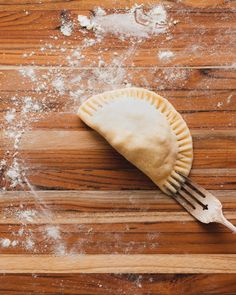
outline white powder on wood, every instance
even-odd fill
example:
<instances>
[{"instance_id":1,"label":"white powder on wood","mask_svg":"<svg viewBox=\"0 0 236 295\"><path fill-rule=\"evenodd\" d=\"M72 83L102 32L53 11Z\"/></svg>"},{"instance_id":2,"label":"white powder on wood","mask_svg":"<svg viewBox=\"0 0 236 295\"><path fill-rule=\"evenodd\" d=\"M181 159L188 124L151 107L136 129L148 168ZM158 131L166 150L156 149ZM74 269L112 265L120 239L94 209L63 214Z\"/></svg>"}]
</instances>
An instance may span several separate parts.
<instances>
[{"instance_id":1,"label":"white powder on wood","mask_svg":"<svg viewBox=\"0 0 236 295\"><path fill-rule=\"evenodd\" d=\"M61 238L60 233L60 231L58 227L54 226L50 226L46 228L46 232L48 237L53 239L56 240Z\"/></svg>"},{"instance_id":2,"label":"white powder on wood","mask_svg":"<svg viewBox=\"0 0 236 295\"><path fill-rule=\"evenodd\" d=\"M35 70L31 67L25 67L19 70L19 71L23 76L32 79L30 80L34 82L36 81L36 77Z\"/></svg>"},{"instance_id":3,"label":"white powder on wood","mask_svg":"<svg viewBox=\"0 0 236 295\"><path fill-rule=\"evenodd\" d=\"M56 91L58 91L60 95L64 94L65 90L65 88L64 81L62 77L58 77L56 78L52 81L52 85Z\"/></svg>"},{"instance_id":4,"label":"white powder on wood","mask_svg":"<svg viewBox=\"0 0 236 295\"><path fill-rule=\"evenodd\" d=\"M0 161L0 171L4 168L6 167L7 163L8 162L4 159Z\"/></svg>"},{"instance_id":5,"label":"white powder on wood","mask_svg":"<svg viewBox=\"0 0 236 295\"><path fill-rule=\"evenodd\" d=\"M62 243L61 242L58 246L57 244L54 251L55 255L62 256L67 255L66 248L64 244Z\"/></svg>"},{"instance_id":6,"label":"white powder on wood","mask_svg":"<svg viewBox=\"0 0 236 295\"><path fill-rule=\"evenodd\" d=\"M22 236L24 232L24 228L20 228L18 231L18 235L21 236Z\"/></svg>"},{"instance_id":7,"label":"white powder on wood","mask_svg":"<svg viewBox=\"0 0 236 295\"><path fill-rule=\"evenodd\" d=\"M135 53L137 44L146 38L162 33L166 32L169 26L167 14L163 5L157 5L148 11L144 10L141 6L136 6L128 10L124 13L117 13L107 14L103 9L98 7L94 11L94 16L89 17L85 16L78 16L78 20L81 26L89 30L93 29L95 33L94 37L86 31L82 29L83 37L83 41L78 43L78 47L74 48L74 38L72 43L69 38L63 38L62 42L53 42L61 37L51 36L52 42L48 43L43 42L40 46L41 56L58 52L62 52L62 60L56 69L43 69L43 74L37 75L35 73L42 73L41 68L39 72L30 67L22 67L20 71L21 76L27 78L33 92L32 97L28 96L20 96L15 98L15 103L14 108L7 113L5 118L8 135L14 137L14 148L17 153L19 148L19 143L24 132L31 128L31 123L35 121L31 117L39 118L39 112L44 111L44 101L48 101L50 107L50 111L62 111L65 105L65 112L71 112L71 105L77 109L79 103L82 99L82 95L86 97L98 91L101 92L112 88L121 87L125 85L132 85L128 82L132 78L131 74L127 75L126 64L126 58L131 66L132 64L132 59ZM92 52L86 48L93 46L102 41L105 34L112 34L122 39L134 37L136 42L132 42L128 45L134 50L123 51L121 47L111 55L112 61L109 61L109 53L108 47L95 51L95 58L86 54L86 62L88 66L88 70L79 70L72 67L77 67L85 57L84 53ZM36 246L28 223L34 222L38 212L26 206L18 208L16 216L23 225L17 233L21 240L20 245L25 247L28 250L35 250ZM60 230L57 226L53 226L46 227L45 237L50 238L54 245L54 253L60 255L67 255L67 246L62 241ZM23 162L19 162L21 165L10 165L8 171L8 177L12 183L18 184L22 182L21 178ZM66 16L62 19L61 28L61 33L65 36L70 36L73 31L73 23ZM24 184L30 189L38 207L45 215L49 216L48 211L45 212L41 201L31 184L26 181L26 177L22 177ZM64 74L63 64L71 67L68 71L68 76ZM25 58L33 56L36 52L22 54ZM13 247L17 245L19 241L15 240L9 243ZM66 98L66 89L65 85L72 88L68 89L69 96ZM14 109L17 110L17 118L19 113L19 121L14 115ZM93 228L89 228L88 234L91 234ZM48 247L47 243L43 249ZM96 69L97 61L99 66ZM22 83L25 83L25 79L23 79ZM57 110L57 103L59 106Z\"/></svg>"},{"instance_id":8,"label":"white powder on wood","mask_svg":"<svg viewBox=\"0 0 236 295\"><path fill-rule=\"evenodd\" d=\"M25 243L25 248L28 250L32 250L34 248L35 244L35 243L32 239L31 237L28 237L25 242L24 245Z\"/></svg>"},{"instance_id":9,"label":"white powder on wood","mask_svg":"<svg viewBox=\"0 0 236 295\"><path fill-rule=\"evenodd\" d=\"M166 31L168 27L167 18L167 14L164 6L159 4L147 12L145 12L141 6L135 6L127 12L122 14L120 13L115 13L107 15L95 12L95 16L90 18L83 16L79 15L78 18L79 24L83 27L89 30L93 29L97 34L104 35L110 33L116 35L122 39L131 37L146 38L162 33Z\"/></svg>"},{"instance_id":10,"label":"white powder on wood","mask_svg":"<svg viewBox=\"0 0 236 295\"><path fill-rule=\"evenodd\" d=\"M15 115L16 111L14 108L8 111L7 112L5 116L5 119L9 125L10 122L11 124L14 119L15 119Z\"/></svg>"},{"instance_id":11,"label":"white powder on wood","mask_svg":"<svg viewBox=\"0 0 236 295\"><path fill-rule=\"evenodd\" d=\"M0 242L2 247L6 248L10 246L11 242L8 238L4 238L3 240L2 238Z\"/></svg>"},{"instance_id":12,"label":"white powder on wood","mask_svg":"<svg viewBox=\"0 0 236 295\"><path fill-rule=\"evenodd\" d=\"M83 27L89 30L91 30L92 29L94 25L92 21L86 16L82 15L78 15L78 21L81 27Z\"/></svg>"},{"instance_id":13,"label":"white powder on wood","mask_svg":"<svg viewBox=\"0 0 236 295\"><path fill-rule=\"evenodd\" d=\"M10 181L11 182L10 186L14 188L15 187L20 184L22 184L22 182L21 171L20 166L16 158L14 158L12 164L8 169L6 172L6 176Z\"/></svg>"},{"instance_id":14,"label":"white powder on wood","mask_svg":"<svg viewBox=\"0 0 236 295\"><path fill-rule=\"evenodd\" d=\"M168 50L164 51L159 51L158 56L160 60L167 59L169 59L173 57L174 55L174 53L172 51Z\"/></svg>"},{"instance_id":15,"label":"white powder on wood","mask_svg":"<svg viewBox=\"0 0 236 295\"><path fill-rule=\"evenodd\" d=\"M17 240L13 240L11 243L11 246L14 247L17 245L18 245L19 242Z\"/></svg>"},{"instance_id":16,"label":"white powder on wood","mask_svg":"<svg viewBox=\"0 0 236 295\"><path fill-rule=\"evenodd\" d=\"M0 240L0 245L4 248L13 247L17 246L19 242L16 240L11 241L11 240L7 238L3 238L1 239Z\"/></svg>"},{"instance_id":17,"label":"white powder on wood","mask_svg":"<svg viewBox=\"0 0 236 295\"><path fill-rule=\"evenodd\" d=\"M68 22L63 22L60 28L61 33L65 36L71 36L73 31L73 23L70 21L66 21Z\"/></svg>"},{"instance_id":18,"label":"white powder on wood","mask_svg":"<svg viewBox=\"0 0 236 295\"><path fill-rule=\"evenodd\" d=\"M24 221L31 222L34 220L34 216L35 217L37 212L35 211L37 210L33 210L29 209L28 210L24 210L17 212L17 216L20 220Z\"/></svg>"}]
</instances>

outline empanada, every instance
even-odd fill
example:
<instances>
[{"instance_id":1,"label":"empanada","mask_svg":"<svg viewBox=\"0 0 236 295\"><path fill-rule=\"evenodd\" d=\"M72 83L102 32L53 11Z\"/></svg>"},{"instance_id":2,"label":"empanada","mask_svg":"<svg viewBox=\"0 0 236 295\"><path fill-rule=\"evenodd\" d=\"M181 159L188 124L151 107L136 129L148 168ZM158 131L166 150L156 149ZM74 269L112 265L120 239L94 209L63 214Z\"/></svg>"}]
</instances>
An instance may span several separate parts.
<instances>
[{"instance_id":1,"label":"empanada","mask_svg":"<svg viewBox=\"0 0 236 295\"><path fill-rule=\"evenodd\" d=\"M169 102L164 98L155 93L142 88L136 88L134 87L115 90L93 96L87 100L80 106L78 114L83 121L98 132L121 154L129 161L146 174L162 190L167 193L171 191L175 192L178 187L182 178L180 174L188 175L190 171L193 157L192 140L190 132L185 122L181 116Z\"/></svg>"}]
</instances>

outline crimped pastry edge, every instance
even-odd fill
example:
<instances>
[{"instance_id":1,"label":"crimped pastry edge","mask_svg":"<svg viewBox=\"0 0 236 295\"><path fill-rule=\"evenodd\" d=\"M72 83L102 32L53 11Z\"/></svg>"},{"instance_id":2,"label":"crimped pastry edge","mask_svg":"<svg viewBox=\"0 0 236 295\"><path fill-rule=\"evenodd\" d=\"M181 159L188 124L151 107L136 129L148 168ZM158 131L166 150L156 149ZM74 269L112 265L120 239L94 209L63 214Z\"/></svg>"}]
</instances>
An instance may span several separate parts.
<instances>
[{"instance_id":1,"label":"crimped pastry edge","mask_svg":"<svg viewBox=\"0 0 236 295\"><path fill-rule=\"evenodd\" d=\"M178 155L172 171L169 176L157 183L161 190L168 194L171 192L175 193L177 188L181 186L183 179L182 175L188 176L192 166L193 154L192 138L188 126L182 117L168 100L154 92L143 88L135 87L131 87L129 88L124 88L105 92L91 97L84 102L79 108L78 115L86 124L92 128L94 127L90 118L92 115L109 102L120 97L126 96L139 99L144 99L157 108L166 118L170 125L173 132L176 136L178 147Z\"/></svg>"}]
</instances>

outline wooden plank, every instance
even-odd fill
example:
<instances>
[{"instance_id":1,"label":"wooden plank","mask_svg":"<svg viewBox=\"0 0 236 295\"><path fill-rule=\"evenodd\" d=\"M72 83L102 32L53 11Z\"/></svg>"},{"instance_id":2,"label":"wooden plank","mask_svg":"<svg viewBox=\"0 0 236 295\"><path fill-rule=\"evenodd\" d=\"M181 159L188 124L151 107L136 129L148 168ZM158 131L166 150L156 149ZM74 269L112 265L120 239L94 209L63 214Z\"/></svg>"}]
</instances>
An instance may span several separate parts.
<instances>
[{"instance_id":1,"label":"wooden plank","mask_svg":"<svg viewBox=\"0 0 236 295\"><path fill-rule=\"evenodd\" d=\"M135 55L123 62L128 66L132 61L135 66L164 66L168 65L191 66L232 66L235 60L235 53L231 49L234 45L235 24L234 15L230 9L222 12L205 11L199 15L199 11L193 12L186 10L181 11L177 3L175 10L173 8L168 14L170 19L176 19L178 24L169 28L169 33L159 35L143 42L138 46ZM57 11L31 11L27 14L23 11L12 12L8 13L4 11L0 17L0 52L2 55L1 65L28 65L32 64L37 65L69 65L68 61L66 57L73 53L73 49L81 48L84 35L80 33L76 18L79 13L88 14L89 10L83 11L78 10L68 14L71 19L75 24L75 28L71 37L65 37L60 33L61 13L58 6ZM104 60L109 63L113 57L113 52L118 52L119 56L125 52L130 45L129 43L120 41L118 37L107 36L104 41L86 50L86 59L81 61L81 65L90 65L98 62L96 51L101 50ZM172 50L175 56L168 60L162 60L158 58L158 51L167 49ZM61 45L62 41L64 46L67 52L61 52ZM91 32L88 37L95 37ZM30 55L25 59L24 54ZM40 50L44 46L44 53ZM11 32L10 36L5 32ZM171 39L167 37L171 34ZM58 40L53 40L55 36ZM104 51L105 48L109 50Z\"/></svg>"},{"instance_id":2,"label":"wooden plank","mask_svg":"<svg viewBox=\"0 0 236 295\"><path fill-rule=\"evenodd\" d=\"M121 223L134 223L145 222L149 223L154 222L175 222L181 220L181 222L190 221L195 219L180 207L178 207L178 211L176 210L168 212L168 211L163 209L161 212L157 211L149 210L141 211L141 209L137 210L133 212L125 211L114 211L100 210L97 212L81 212L74 208L70 210L61 211L58 209L52 214L52 218L50 220L50 215L48 216L49 220L45 220L44 212L39 211L37 215L37 213L32 218L24 220L24 224L44 224L50 221L53 224L80 224ZM10 209L9 214L5 215L6 212L2 212L0 216L2 224L19 224L19 217L16 210L12 209L12 213ZM225 214L228 218L232 219L236 219L236 213L232 212L231 207L225 210ZM36 207L39 206L36 198ZM230 203L230 207L234 205L234 203Z\"/></svg>"},{"instance_id":3,"label":"wooden plank","mask_svg":"<svg viewBox=\"0 0 236 295\"><path fill-rule=\"evenodd\" d=\"M111 149L97 150L92 149L90 150L71 150L63 149L55 151L53 150L36 150L32 151L28 150L19 152L18 156L23 159L27 167L42 168L46 170L54 168L55 169L87 169L127 169L133 167L124 158L115 151ZM194 167L198 169L217 168L236 168L236 150L232 147L228 146L227 150L223 150L219 147L212 152L212 151L206 148L195 150L194 155ZM5 159L4 151L0 152L0 156ZM222 141L226 144L230 144L230 142Z\"/></svg>"},{"instance_id":4,"label":"wooden plank","mask_svg":"<svg viewBox=\"0 0 236 295\"><path fill-rule=\"evenodd\" d=\"M60 9L81 10L85 10L92 9L97 6L97 0L77 0L66 2L58 0L53 0L49 2L42 0L40 3L35 0L27 1L16 0L12 0L10 4L3 1L0 2L0 6L1 10L6 11L15 11L22 10L22 7L27 10L56 10ZM178 1L169 1L165 3L169 6L177 5L175 7L188 11L205 11L205 8L211 11L223 11L227 9L231 9L235 8L235 3L231 1L227 2L220 0L202 0L197 2L193 0L184 0L180 2ZM141 4L151 5L162 2L161 1L151 0L125 0L121 1L115 2L117 9L123 9L130 5ZM114 9L114 3L108 0L103 0L102 6L108 9Z\"/></svg>"},{"instance_id":5,"label":"wooden plank","mask_svg":"<svg viewBox=\"0 0 236 295\"><path fill-rule=\"evenodd\" d=\"M219 31L223 31L222 29L230 28L235 29L234 15L231 9L222 9L217 11L213 7L206 10L196 9L191 10L184 6L180 9L180 4L174 4L173 1L171 5L164 5L168 15L168 19L178 18L178 23L175 27L171 27L174 33L182 33L182 35L191 33L194 34L199 31L199 27L204 28L212 33L216 33ZM16 32L23 31L48 31L52 33L60 28L61 24L61 18L63 9L58 6L58 8L54 10L44 10L42 9L34 10L6 11L0 10L0 30L11 31L15 34ZM78 15L85 15L89 17L92 16L91 11L97 7L97 3L90 9L83 9L78 6L76 10L71 9L67 11L67 15L70 20L74 22L74 27L75 29L74 34L81 28L78 23L77 18ZM106 8L107 14L118 13L124 13L127 11L127 7L133 7L130 4L124 8L110 9ZM145 9L152 7L149 2ZM187 23L187 22L191 17L191 22ZM59 42L55 42L54 44L59 44ZM225 19L224 23L221 22ZM223 42L220 39L219 42ZM62 39L63 35L61 35Z\"/></svg>"},{"instance_id":6,"label":"wooden plank","mask_svg":"<svg viewBox=\"0 0 236 295\"><path fill-rule=\"evenodd\" d=\"M68 131L64 130L27 130L23 135L19 147L19 151L27 151L62 150L84 150L82 151L91 150L112 150L111 146L105 141L105 139L96 132L91 130ZM213 148L217 148L219 149L223 147L227 144L227 148L234 150L236 142L236 135L234 130L204 130L198 129L191 131L193 137L194 145L196 150ZM1 148L5 147L6 148L11 149L11 143L4 133L0 131L0 134L2 141L0 145Z\"/></svg>"},{"instance_id":7,"label":"wooden plank","mask_svg":"<svg viewBox=\"0 0 236 295\"><path fill-rule=\"evenodd\" d=\"M232 234L224 227L216 224L204 225L195 220L178 204L158 191L112 191L106 192L98 191L94 192L70 191L41 191L36 193L28 192L6 192L1 194L0 237L16 242L15 246L1 247L1 254L58 254L62 248L64 253L103 254L117 253L122 254L211 254L236 254L236 236ZM225 216L235 223L236 215L233 209L235 205L234 191L212 191L221 201L223 205ZM58 233L56 237L50 236L48 230L50 228ZM27 239L32 240L34 245L31 249L27 247ZM29 218L21 216L20 212L26 212L30 213Z\"/></svg>"},{"instance_id":8,"label":"wooden plank","mask_svg":"<svg viewBox=\"0 0 236 295\"><path fill-rule=\"evenodd\" d=\"M24 225L10 224L0 225L0 233L3 240L11 244L7 247L1 247L1 254L19 254L23 256L31 254L56 255L91 254L173 254L236 254L236 240L234 235L222 226L213 224L209 225L202 225L194 221L183 221L179 215L180 220L162 222L159 220L144 223L142 218L140 222L133 222L125 221L118 223L96 223L44 224L30 224ZM59 238L56 239L49 235L50 230L59 232ZM19 236L18 232L22 232L24 230L23 234ZM235 223L235 219L228 219Z\"/></svg>"},{"instance_id":9,"label":"wooden plank","mask_svg":"<svg viewBox=\"0 0 236 295\"><path fill-rule=\"evenodd\" d=\"M80 190L131 190L148 189L155 190L156 186L144 175L137 169L133 167L133 169L125 169L120 170L116 169L66 169L61 171L59 170L53 169L45 171L44 169L36 169L28 172L28 177L31 183L39 189ZM222 188L227 189L235 189L236 181L236 170L227 168L221 169L212 169L192 169L191 174L192 179L207 189L218 189ZM7 183L6 187L9 187Z\"/></svg>"},{"instance_id":10,"label":"wooden plank","mask_svg":"<svg viewBox=\"0 0 236 295\"><path fill-rule=\"evenodd\" d=\"M200 127L202 131L211 132L218 129L227 129L229 132L234 130L236 126L236 110L225 112L227 111L206 111L204 112L190 111L187 113L181 113L181 114L194 134L194 129L199 129ZM79 130L83 129L84 130L88 129L84 123L79 120L76 114L78 107L71 113L49 113L44 116L39 116L39 120L35 120L32 124L33 129L39 129L62 130L64 129ZM179 105L175 102L174 104Z\"/></svg>"},{"instance_id":11,"label":"wooden plank","mask_svg":"<svg viewBox=\"0 0 236 295\"><path fill-rule=\"evenodd\" d=\"M72 70L64 58L81 45L82 35L78 31L76 19L77 14L86 14L97 5L97 1L62 1L54 0L41 2L13 0L9 3L0 0L0 48L1 60L0 83L0 123L6 127L5 115L8 108L14 108L11 97L17 94L18 100L16 121L22 119L21 111L24 97L29 96L39 102L43 96L46 100L44 114L38 114L24 122L26 131L18 156L20 164L27 168L26 175L35 187L36 192L4 192L0 199L0 243L1 247L0 268L2 272L1 261L13 272L16 266L18 274L10 274L0 277L0 293L7 294L56 293L71 294L147 294L235 294L235 275L172 275L182 272L204 272L235 272L236 237L221 226L200 224L169 198L161 194L151 182L114 151L87 127L79 121L75 114L81 101L72 98L69 92L80 87L86 89L82 98L86 98L94 92L111 89L111 85L95 82L97 73L106 70L97 68L97 52L108 47L107 53L102 54L109 65L115 50L119 56L126 54L130 45L128 41L123 42L107 35L104 42L88 49L85 53L87 58L80 66ZM173 38L167 41L165 33L142 43L134 56L130 55L122 64L124 71L121 81L113 88L123 86L123 80L157 91L169 99L185 118L193 133L195 149L195 160L191 177L207 188L218 188L214 193L223 202L225 215L232 221L236 221L234 196L236 183L235 148L236 109L235 90L235 64L234 39L235 31L234 1L200 1L186 0L165 2L169 17L181 21L169 31ZM74 272L95 263L95 267L103 266L105 260L105 269L99 271L110 272L106 265L118 270L120 260L125 273L127 266L138 275L84 274L71 274L71 267L75 267ZM70 38L59 33L62 9L70 10L68 15L75 21L75 31ZM20 64L28 65L32 63L38 80L35 82L19 74ZM56 75L64 76L66 92L60 96L52 86L52 81ZM102 4L107 9L130 7L138 1L124 1L114 2L105 0ZM143 274L136 266L136 262L147 271L167 271L170 276ZM176 55L168 61L157 58L160 50L170 50ZM23 210L35 210L35 215L29 221L21 219L18 213ZM42 75L48 72L46 90L37 93L35 89L42 81ZM59 241L47 235L48 225L59 229ZM43 265L37 277L19 273L23 264L23 272L36 272L40 266L40 261ZM15 246L4 247L2 238L19 241ZM36 191L41 188L50 189L91 190L87 191ZM30 236L35 244L30 250L25 243ZM82 78L80 83L70 82L80 74ZM50 271L50 266L57 268L47 275L41 272ZM41 51L47 42L52 48ZM64 135L71 145L61 142ZM26 59L21 55L36 52ZM18 232L24 228L23 236L19 237ZM68 274L55 274L58 269ZM94 80L90 86L85 81L89 79ZM143 1L148 5L158 1ZM129 188L129 191L111 191ZM11 165L10 153L6 158ZM131 191L135 188L148 191ZM40 135L44 141L44 146L39 139ZM63 262L66 270L60 269ZM0 156L6 156L1 149ZM111 75L117 75L116 69ZM46 140L51 135L51 142ZM63 45L66 51L60 50ZM95 191L102 189L110 191ZM141 258L141 263L135 257Z\"/></svg>"},{"instance_id":12,"label":"wooden plank","mask_svg":"<svg viewBox=\"0 0 236 295\"><path fill-rule=\"evenodd\" d=\"M184 294L199 295L217 295L222 294L233 295L236 291L236 274L146 274L60 274L50 274L4 274L0 275L0 292L11 295L16 294L28 295L33 294L46 294L50 295L63 293L73 295L95 294L99 295L124 294L133 294L137 295L148 294L155 294L166 295L173 294L180 295Z\"/></svg>"},{"instance_id":13,"label":"wooden plank","mask_svg":"<svg viewBox=\"0 0 236 295\"><path fill-rule=\"evenodd\" d=\"M202 255L198 254L192 255L140 255L84 255L58 256L60 257L45 255L23 256L11 254L13 255L0 255L0 269L5 273L27 273L31 272L36 273L105 273L130 273L128 272L137 273L202 273L236 273L236 255L208 255Z\"/></svg>"},{"instance_id":14,"label":"wooden plank","mask_svg":"<svg viewBox=\"0 0 236 295\"><path fill-rule=\"evenodd\" d=\"M38 131L42 132L41 128L48 132L57 131L61 132L70 131L79 131L90 130L84 123L79 120L76 114L78 110L79 105L70 112L60 113L56 112L52 112L37 114L30 114L26 121L24 119L25 129L39 129ZM209 134L215 130L222 131L226 130L230 132L235 130L236 126L236 110L232 111L210 111L202 112L190 111L187 113L183 113L181 114L185 121L187 122L188 126L192 132L196 129L196 131L200 129L204 132L204 131L209 132ZM6 113L0 114L0 123L3 126L7 126L5 118ZM16 114L15 122L24 120L22 114Z\"/></svg>"},{"instance_id":15,"label":"wooden plank","mask_svg":"<svg viewBox=\"0 0 236 295\"><path fill-rule=\"evenodd\" d=\"M69 120L71 115L68 110L72 112L75 112L79 102L72 98L68 92L63 95L52 94L50 90L43 93L36 93L33 89L33 84L29 89L23 90L18 89L18 83L25 83L22 80L18 82L19 77L16 73L15 78L15 90L10 86L7 90L0 91L1 97L5 99L0 99L0 106L1 110L0 119L3 124L5 119L4 116L8 108L15 108L17 112L21 112L22 106L24 103L24 98L30 96L33 102L41 102L42 94L45 99L44 105L45 109L43 116L40 116L40 120L32 125L33 127L42 125L42 128L47 128L45 121L50 119L52 115L57 124L63 124L63 121L59 122L61 115L64 121L64 117ZM210 90L204 89L206 90L197 89L193 90L189 89L182 89L164 90L156 89L150 78L150 83L147 87L151 90L168 99L176 108L180 112L184 113L189 112L191 113L199 111L201 112L205 111L219 112L223 113L225 111L236 111L236 97L234 87L233 85L225 89L220 90L214 89ZM85 99L90 97L90 93L86 89L83 98ZM19 104L15 105L12 99L16 95L18 98ZM145 87L145 85L138 82L136 86ZM50 125L50 129L58 128L56 124L56 127ZM220 103L220 107L216 106ZM76 123L78 126L78 119ZM3 84L4 81L0 80ZM50 110L53 113L49 113ZM66 113L62 111L68 111ZM67 127L71 128L73 127L69 126Z\"/></svg>"},{"instance_id":16,"label":"wooden plank","mask_svg":"<svg viewBox=\"0 0 236 295\"><path fill-rule=\"evenodd\" d=\"M51 10L66 9L75 10L79 9L83 10L92 9L97 6L97 0L75 0L72 2L66 2L58 0L53 0L49 2L42 0L40 3L35 0L28 1L14 0L9 4L2 1L0 3L1 4L0 8L5 11L9 11L22 10L22 8L29 10ZM202 0L197 2L197 3L193 0L184 0L179 3L179 1L169 1L165 3L169 5L173 5L177 4L177 7L184 8L187 10L198 10L202 11L201 8L206 8L212 11L221 11L227 9L232 9L235 7L235 3L231 1L227 2L220 0ZM161 1L151 0L124 0L122 1L115 2L117 9L125 8L130 5L141 4L145 4L150 5L162 2ZM110 9L114 9L114 3L112 3L108 0L103 0L103 7Z\"/></svg>"},{"instance_id":17,"label":"wooden plank","mask_svg":"<svg viewBox=\"0 0 236 295\"><path fill-rule=\"evenodd\" d=\"M138 67L158 66L173 66L175 65L185 67L234 67L235 55L234 51L228 49L225 44L232 43L232 37L227 36L223 38L223 43L219 42L219 44L214 45L216 36L203 36L199 43L198 48L195 52L190 48L195 39L200 35L196 32L196 36L191 39L187 34L184 39L189 39L189 45L182 40L175 39L176 44L157 39L155 43L160 42L159 50L146 40L146 47L141 45L136 50L136 54L130 59L124 60L123 64L129 66L131 62ZM20 35L12 36L11 46L8 50L9 44L8 38L4 40L4 35L0 33L0 52L2 56L1 63L3 66L22 65L28 66L33 64L39 66L70 66L66 57L72 55L74 51L78 50L78 41L71 42L70 46L66 53L62 53L60 47L53 47L53 41L45 39L50 32L42 32L41 34L32 32L32 36L21 36L21 43L18 39ZM80 64L85 67L89 67L91 64L98 65L98 61L96 52L108 49L102 56L105 62L109 64L114 57L113 53L117 52L119 56L127 54L129 47L122 45L117 48L117 44L112 46L115 42L107 38L106 43L111 45L103 47L103 43L86 50L87 59L81 60ZM158 51L164 51L169 49L174 52L175 57L167 62L163 60L157 59ZM42 54L41 49L46 45L54 48L49 50L47 54ZM204 46L206 43L213 49L210 54ZM29 43L24 42L25 39L30 39ZM24 54L28 54L28 58L24 57ZM91 34L89 38L94 38ZM30 52L34 52L33 56ZM55 36L58 37L58 32ZM51 34L52 39L54 35ZM221 31L219 35L223 33Z\"/></svg>"},{"instance_id":18,"label":"wooden plank","mask_svg":"<svg viewBox=\"0 0 236 295\"><path fill-rule=\"evenodd\" d=\"M159 190L153 191L147 190L145 191L140 190L136 191L41 191L37 192L39 199L43 206L47 207L53 211L60 211L60 208L70 211L81 212L95 212L126 211L153 211L157 210L162 211L166 210L171 212L182 211L182 207L171 198L163 193ZM6 191L1 193L0 206L2 209L10 205L12 207L18 207L22 203L28 204L30 208L38 205L34 195L31 191ZM236 201L234 197L234 190L212 190L211 192L224 203L224 207L230 211L234 206Z\"/></svg>"},{"instance_id":19,"label":"wooden plank","mask_svg":"<svg viewBox=\"0 0 236 295\"><path fill-rule=\"evenodd\" d=\"M69 91L73 91L80 89L85 91L81 97L83 98L89 95L94 94L124 86L123 81L127 79L133 86L150 88L156 92L160 92L173 101L176 96L180 99L184 99L191 104L193 98L193 103L199 99L199 105L197 110L202 110L203 106L200 106L200 102L205 102L207 107L212 102L211 107L218 107L210 100L213 98L221 99L222 92L227 90L230 94L223 94L223 98L232 94L228 104L235 107L235 89L236 70L234 67L218 68L211 68L207 67L203 68L161 67L150 66L146 68L142 67L128 67L116 65L109 65L104 68L99 68L95 65L92 67L65 67L61 68L55 67L15 67L7 69L6 66L0 70L1 93L6 94L8 99L10 95L15 95L19 94L19 102L22 102L24 91L33 94L39 99L41 94L52 95L60 100L69 97ZM117 73L118 69L126 71L122 75L122 81L114 81L115 85L109 85L98 76L108 70L113 78ZM63 79L65 90L64 94L58 93L53 87L52 83L58 75ZM32 82L31 76L23 77L21 71L33 70L35 77ZM43 90L36 90L36 87L43 83ZM72 82L79 77L83 80L79 82ZM186 110L187 106L181 105L181 110ZM92 85L87 82L90 77Z\"/></svg>"},{"instance_id":20,"label":"wooden plank","mask_svg":"<svg viewBox=\"0 0 236 295\"><path fill-rule=\"evenodd\" d=\"M90 131L62 131L34 130L25 133L22 139L19 156L25 159L25 164L28 164L27 174L32 184L42 188L79 189L149 189L157 189L151 181L114 151L104 140L95 133ZM231 159L235 152L235 132L228 130L214 130L210 132L206 130L193 130L194 143L196 154L196 159L192 172L192 177L201 184L211 189L223 187L226 189L235 189L235 161ZM209 149L210 157L203 152ZM216 152L211 154L212 149L216 149ZM215 155L221 155L216 160ZM12 148L8 145L8 149ZM204 177L208 174L208 178Z\"/></svg>"}]
</instances>

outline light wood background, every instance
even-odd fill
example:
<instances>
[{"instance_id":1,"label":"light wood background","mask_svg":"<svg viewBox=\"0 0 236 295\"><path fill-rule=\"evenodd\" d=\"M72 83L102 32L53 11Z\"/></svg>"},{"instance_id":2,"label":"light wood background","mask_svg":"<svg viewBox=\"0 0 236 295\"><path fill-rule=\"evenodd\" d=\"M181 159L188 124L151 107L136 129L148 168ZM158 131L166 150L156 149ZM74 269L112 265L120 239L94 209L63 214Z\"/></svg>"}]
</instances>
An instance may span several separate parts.
<instances>
[{"instance_id":1,"label":"light wood background","mask_svg":"<svg viewBox=\"0 0 236 295\"><path fill-rule=\"evenodd\" d=\"M73 112L68 112L67 98L69 89L73 87L68 81L67 90L64 96L57 97L53 103L49 103L47 114L32 124L31 130L27 130L21 141L19 152L28 167L27 176L41 198L36 202L31 193L18 188L1 193L0 204L0 237L12 239L12 234L22 227L21 221L13 215L5 215L6 210L17 210L23 204L27 209L44 208L43 214L38 215L24 226L33 233L35 241L34 251L20 246L0 248L0 294L232 294L236 294L236 237L220 225L204 225L197 222L170 198L161 194L151 181L119 155L100 137L81 122ZM172 29L173 38L167 41L163 35L147 40L138 47L131 66L129 59L125 64L129 69L132 84L155 90L160 83L163 88L157 92L169 99L182 114L191 129L194 141L194 161L191 178L210 190L222 201L226 217L236 224L236 37L236 1L211 0L184 0L180 1L165 1L169 15L180 22ZM7 108L11 106L11 97L28 95L38 100L40 95L35 92L31 82L24 80L18 73L19 68L33 64L36 74L41 77L48 69L59 69L69 80L74 73L83 71L85 80L90 76L91 62L96 60L97 50L109 47L105 59L109 60L109 54L115 51L122 54L129 44L108 35L101 44L87 50L85 59L80 67L70 68L59 48L48 54L41 53L40 48L46 42L72 49L82 42L83 35L77 30L68 38L59 33L61 11L67 9L74 20L78 14L88 14L90 10L99 5L107 9L130 7L137 2L151 4L159 1L114 1L76 0L72 1L0 0L0 123L3 123ZM54 255L55 241L45 238L45 227L52 224L60 228L61 240L67 247L68 255ZM176 55L167 62L156 57L160 49L173 51ZM0 156L4 157L4 152L12 145L0 138ZM181 73L181 79L165 80L165 75ZM23 54L33 51L34 55L22 59ZM58 40L50 39L51 35L59 36Z\"/></svg>"}]
</instances>

